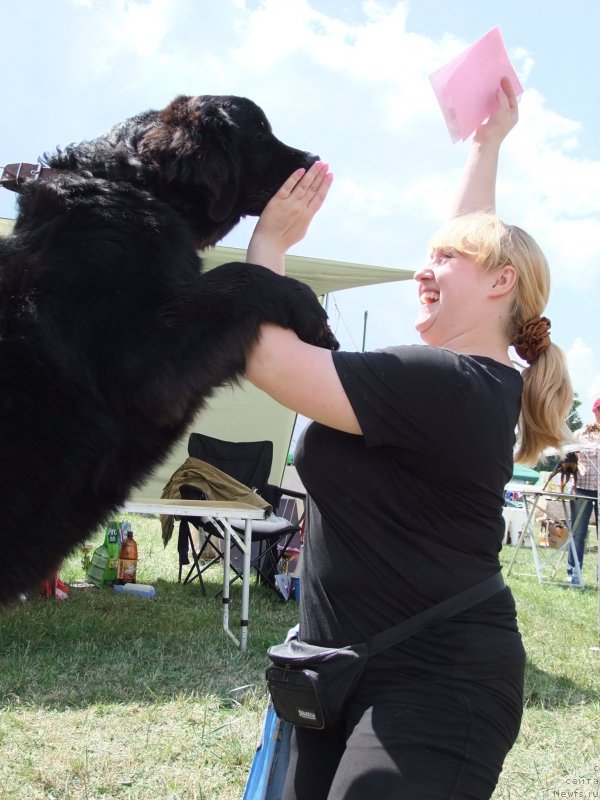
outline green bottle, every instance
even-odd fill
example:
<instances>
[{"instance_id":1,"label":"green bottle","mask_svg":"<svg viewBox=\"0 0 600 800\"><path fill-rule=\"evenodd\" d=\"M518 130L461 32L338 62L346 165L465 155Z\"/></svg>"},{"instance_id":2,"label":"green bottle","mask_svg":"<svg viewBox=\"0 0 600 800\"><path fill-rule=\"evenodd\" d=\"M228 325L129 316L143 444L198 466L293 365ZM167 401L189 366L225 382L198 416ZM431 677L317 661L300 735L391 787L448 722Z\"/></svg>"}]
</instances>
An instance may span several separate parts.
<instances>
[{"instance_id":1,"label":"green bottle","mask_svg":"<svg viewBox=\"0 0 600 800\"><path fill-rule=\"evenodd\" d=\"M119 557L121 545L120 530L120 524L115 521L108 522L108 528L106 532L105 541L109 557L104 580L105 585L112 585L116 581L119 562Z\"/></svg>"}]
</instances>

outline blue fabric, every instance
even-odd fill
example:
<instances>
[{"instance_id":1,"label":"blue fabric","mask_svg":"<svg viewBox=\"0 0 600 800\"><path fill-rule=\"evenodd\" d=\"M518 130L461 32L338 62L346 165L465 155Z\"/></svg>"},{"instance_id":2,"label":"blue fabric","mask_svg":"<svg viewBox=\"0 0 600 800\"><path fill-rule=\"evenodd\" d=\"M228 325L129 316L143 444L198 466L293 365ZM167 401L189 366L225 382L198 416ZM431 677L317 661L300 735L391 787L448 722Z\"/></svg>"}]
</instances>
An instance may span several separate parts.
<instances>
[{"instance_id":1,"label":"blue fabric","mask_svg":"<svg viewBox=\"0 0 600 800\"><path fill-rule=\"evenodd\" d=\"M583 497L593 498L592 501L588 500L575 499L571 501L571 517L574 526L572 531L576 552L580 567L583 566L586 538L587 540L589 522L593 508L596 510L596 519L598 515L597 498L597 494L596 490L577 489L577 495ZM573 574L575 567L571 548L569 548L568 557L568 564L567 571L569 575Z\"/></svg>"},{"instance_id":2,"label":"blue fabric","mask_svg":"<svg viewBox=\"0 0 600 800\"><path fill-rule=\"evenodd\" d=\"M289 723L279 720L270 702L265 715L261 740L255 753L242 800L280 800L282 794L290 753L290 738L293 725Z\"/></svg>"}]
</instances>

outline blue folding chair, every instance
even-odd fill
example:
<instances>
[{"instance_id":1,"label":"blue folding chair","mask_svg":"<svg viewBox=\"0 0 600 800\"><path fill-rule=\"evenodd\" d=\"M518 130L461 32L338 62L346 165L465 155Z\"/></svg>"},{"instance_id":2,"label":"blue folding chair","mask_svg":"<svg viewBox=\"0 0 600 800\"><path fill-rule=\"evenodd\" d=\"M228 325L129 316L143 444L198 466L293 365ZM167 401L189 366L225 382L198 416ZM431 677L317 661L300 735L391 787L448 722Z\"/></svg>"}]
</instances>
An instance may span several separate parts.
<instances>
[{"instance_id":1,"label":"blue folding chair","mask_svg":"<svg viewBox=\"0 0 600 800\"><path fill-rule=\"evenodd\" d=\"M290 738L293 727L291 723L279 719L270 701L266 711L262 734L256 750L242 800L281 800L290 754Z\"/></svg>"},{"instance_id":2,"label":"blue folding chair","mask_svg":"<svg viewBox=\"0 0 600 800\"><path fill-rule=\"evenodd\" d=\"M292 723L279 719L269 700L265 716L262 734L256 750L242 800L281 800L290 754L290 739L293 728ZM299 624L287 631L285 642L298 636Z\"/></svg>"}]
</instances>

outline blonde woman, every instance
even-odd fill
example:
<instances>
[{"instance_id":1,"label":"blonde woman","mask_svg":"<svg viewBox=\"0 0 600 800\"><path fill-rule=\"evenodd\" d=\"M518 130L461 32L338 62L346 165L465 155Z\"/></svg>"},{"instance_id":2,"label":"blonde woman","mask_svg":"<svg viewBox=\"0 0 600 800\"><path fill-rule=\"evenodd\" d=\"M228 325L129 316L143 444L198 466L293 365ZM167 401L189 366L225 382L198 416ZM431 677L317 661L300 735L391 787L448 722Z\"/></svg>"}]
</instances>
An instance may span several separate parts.
<instances>
[{"instance_id":1,"label":"blonde woman","mask_svg":"<svg viewBox=\"0 0 600 800\"><path fill-rule=\"evenodd\" d=\"M548 321L542 316L549 292L548 266L537 244L521 230L502 223L493 215L497 161L501 142L517 120L517 104L509 83L504 79L494 114L475 134L455 212L460 215L433 237L429 260L416 273L419 309L415 325L425 345L397 346L370 353L329 352L303 343L289 330L266 325L247 363L248 379L283 404L312 419L296 449L295 462L315 511L307 538L300 609L300 638L313 644L339 646L359 642L498 572L504 525L502 515L504 487L512 475L515 428L519 431L518 458L532 462L544 447L561 443L571 402L570 384L561 351L550 341ZM511 593L507 587L492 598L447 621L435 625L371 659L339 725L320 731L296 728L283 800L415 800L484 800L492 795L505 757L518 735L522 710L524 652ZM247 259L283 273L284 251L301 238L328 193L332 178L325 163L291 176L264 211L250 243ZM512 343L529 365L521 374L513 365L508 351Z\"/></svg>"}]
</instances>

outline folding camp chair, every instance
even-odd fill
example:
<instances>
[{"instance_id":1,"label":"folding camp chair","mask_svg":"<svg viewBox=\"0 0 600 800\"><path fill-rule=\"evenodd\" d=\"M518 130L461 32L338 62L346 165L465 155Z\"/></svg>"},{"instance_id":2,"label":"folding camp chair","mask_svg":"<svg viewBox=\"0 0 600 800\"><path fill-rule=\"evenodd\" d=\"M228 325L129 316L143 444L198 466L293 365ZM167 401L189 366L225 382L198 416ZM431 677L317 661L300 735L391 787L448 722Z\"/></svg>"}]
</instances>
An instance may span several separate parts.
<instances>
[{"instance_id":1,"label":"folding camp chair","mask_svg":"<svg viewBox=\"0 0 600 800\"><path fill-rule=\"evenodd\" d=\"M272 441L239 442L228 442L198 433L191 433L188 442L188 454L209 464L254 490L277 511L281 508L285 508L286 517L276 512L263 521L254 522L252 529L252 541L255 546L250 564L257 574L257 582L263 582L278 592L274 577L279 559L284 556L294 537L300 531L303 513L298 514L298 500L304 501L305 494L286 489L268 483L273 455ZM221 531L204 518L188 517L180 521L178 550L180 555L179 581L182 579L182 565L185 561L185 551L191 552L193 562L183 582L188 583L198 578L204 591L203 573L211 566L222 558L221 545L223 538ZM195 487L186 485L180 488L182 499L210 499ZM235 573L232 582L242 576L235 564L235 554L241 552L233 538L231 570ZM195 526L204 539L198 548L192 536L189 523ZM231 518L230 526L243 537L244 523ZM205 555L212 546L212 556L205 562Z\"/></svg>"}]
</instances>

